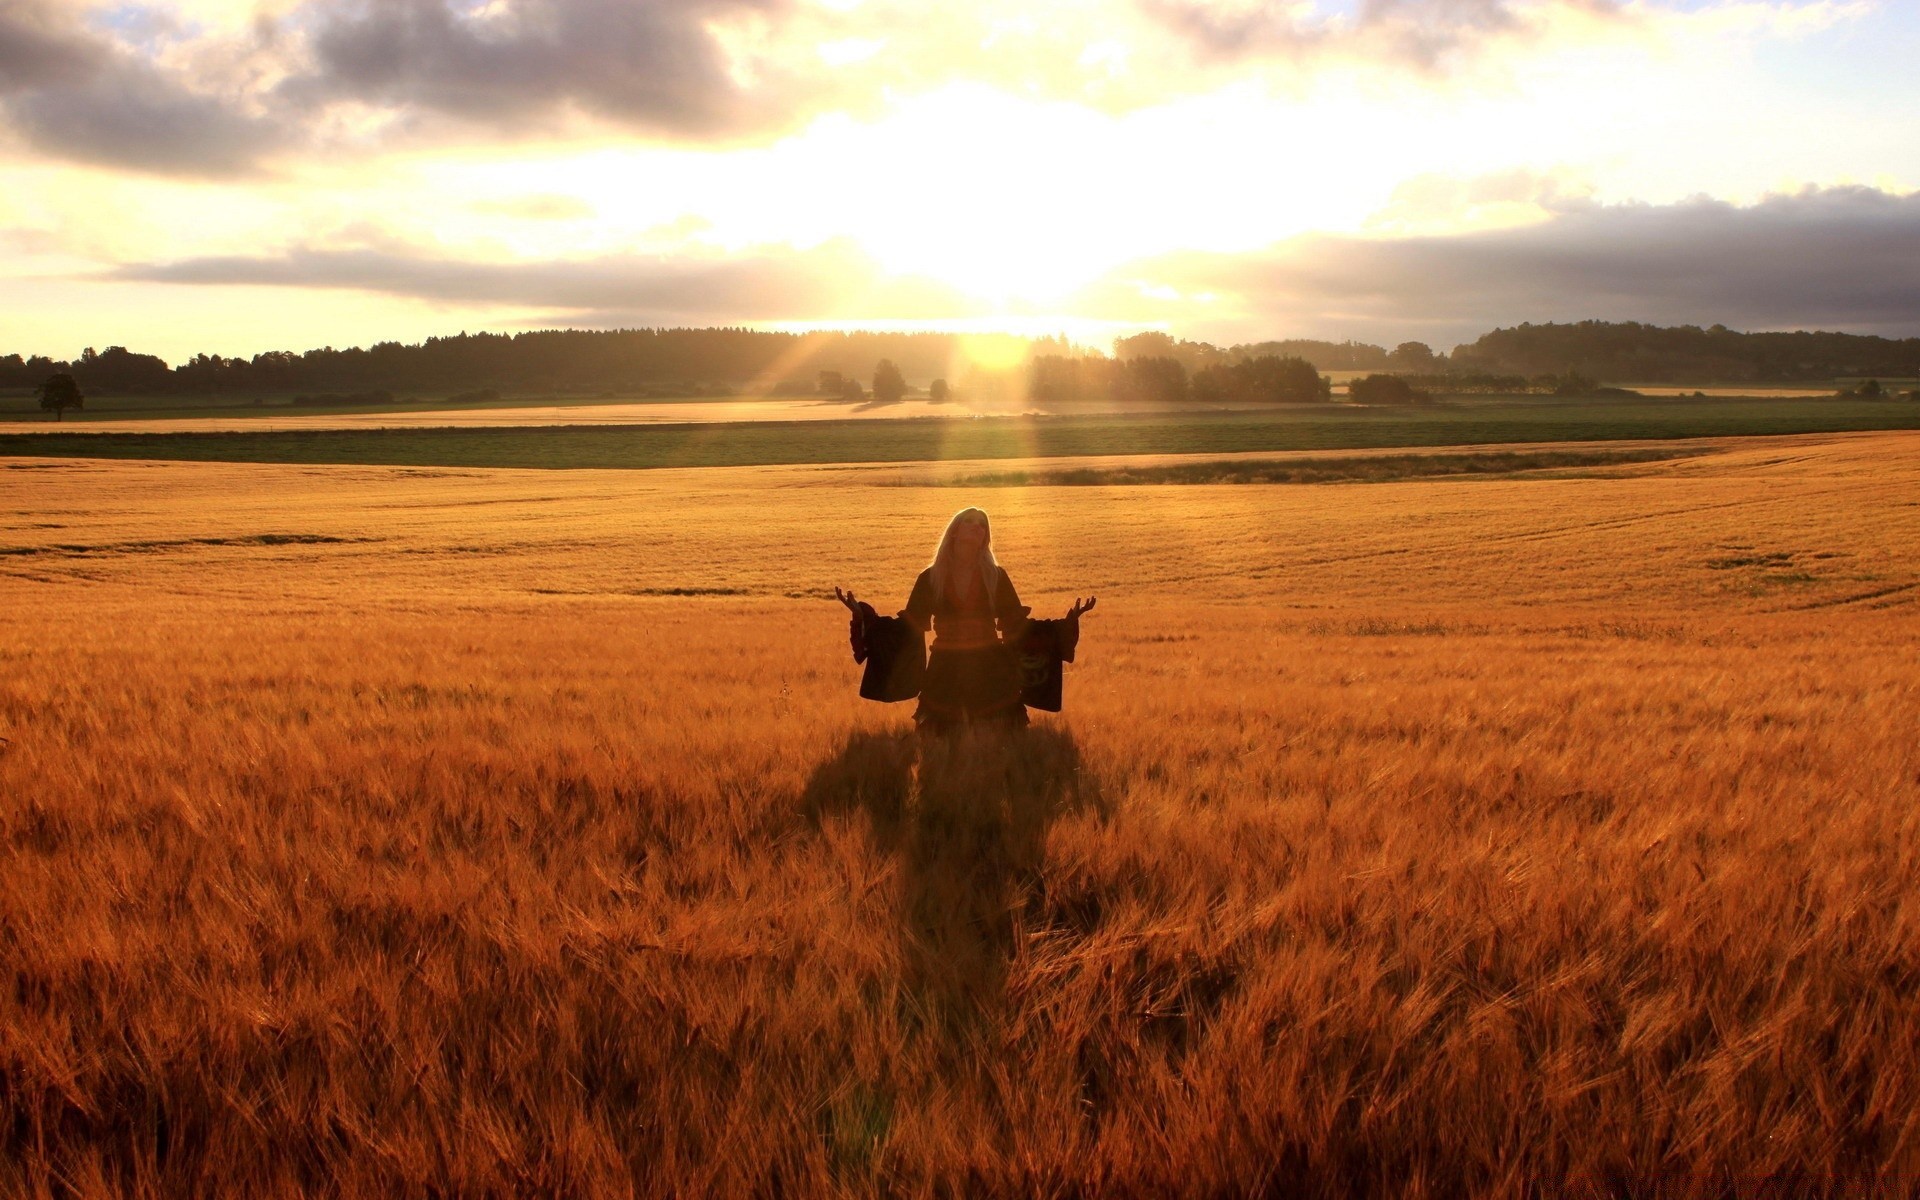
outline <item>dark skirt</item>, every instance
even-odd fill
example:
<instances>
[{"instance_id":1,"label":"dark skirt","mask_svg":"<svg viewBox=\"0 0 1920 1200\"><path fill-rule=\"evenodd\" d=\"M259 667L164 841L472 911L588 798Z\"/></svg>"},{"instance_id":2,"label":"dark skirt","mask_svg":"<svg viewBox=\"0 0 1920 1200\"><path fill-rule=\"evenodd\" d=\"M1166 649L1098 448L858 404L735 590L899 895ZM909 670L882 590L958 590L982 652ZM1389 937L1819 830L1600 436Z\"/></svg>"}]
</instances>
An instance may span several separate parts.
<instances>
[{"instance_id":1,"label":"dark skirt","mask_svg":"<svg viewBox=\"0 0 1920 1200\"><path fill-rule=\"evenodd\" d=\"M929 654L914 720L918 727L938 732L967 725L990 724L1019 727L1029 723L1021 697L1022 673L1013 651L1003 644L968 650L934 648Z\"/></svg>"}]
</instances>

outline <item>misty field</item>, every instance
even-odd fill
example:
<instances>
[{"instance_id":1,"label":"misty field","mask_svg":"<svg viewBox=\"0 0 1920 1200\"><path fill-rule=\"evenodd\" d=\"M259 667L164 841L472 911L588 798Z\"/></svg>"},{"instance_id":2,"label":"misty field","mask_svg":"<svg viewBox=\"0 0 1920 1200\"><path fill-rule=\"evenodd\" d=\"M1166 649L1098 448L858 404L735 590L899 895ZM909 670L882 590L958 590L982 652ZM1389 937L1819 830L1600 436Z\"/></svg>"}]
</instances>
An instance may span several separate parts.
<instances>
[{"instance_id":1,"label":"misty field","mask_svg":"<svg viewBox=\"0 0 1920 1200\"><path fill-rule=\"evenodd\" d=\"M1636 1195L1910 1195L1920 1175L1920 433L1729 440L1673 460L1588 463L1576 473L1385 482L956 487L1007 463L570 472L4 458L0 463L0 1058L0 1195ZM917 746L903 707L860 702L834 583L895 608L952 510L976 502L994 514L997 553L1040 616L1098 592L1063 712L1018 738Z\"/></svg>"}]
</instances>

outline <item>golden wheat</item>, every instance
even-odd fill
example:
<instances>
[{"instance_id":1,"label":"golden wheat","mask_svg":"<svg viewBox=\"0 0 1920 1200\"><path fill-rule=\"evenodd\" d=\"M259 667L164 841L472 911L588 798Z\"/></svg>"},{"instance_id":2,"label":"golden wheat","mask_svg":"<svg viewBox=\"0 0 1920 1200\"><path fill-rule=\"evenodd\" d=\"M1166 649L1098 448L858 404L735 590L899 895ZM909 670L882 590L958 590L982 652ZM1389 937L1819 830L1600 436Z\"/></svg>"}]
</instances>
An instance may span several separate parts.
<instances>
[{"instance_id":1,"label":"golden wheat","mask_svg":"<svg viewBox=\"0 0 1920 1200\"><path fill-rule=\"evenodd\" d=\"M964 489L911 486L936 468L776 468L619 474L0 461L0 962L0 1193L29 1195L1713 1194L1767 1182L1799 1195L1908 1194L1920 1179L1920 679L1920 437L1889 435L1730 442L1706 457L1559 479L1342 485ZM954 507L977 500L994 513L999 554L1042 614L1099 591L1064 713L1021 738L917 746L902 711L858 702L834 582L890 607Z\"/></svg>"}]
</instances>

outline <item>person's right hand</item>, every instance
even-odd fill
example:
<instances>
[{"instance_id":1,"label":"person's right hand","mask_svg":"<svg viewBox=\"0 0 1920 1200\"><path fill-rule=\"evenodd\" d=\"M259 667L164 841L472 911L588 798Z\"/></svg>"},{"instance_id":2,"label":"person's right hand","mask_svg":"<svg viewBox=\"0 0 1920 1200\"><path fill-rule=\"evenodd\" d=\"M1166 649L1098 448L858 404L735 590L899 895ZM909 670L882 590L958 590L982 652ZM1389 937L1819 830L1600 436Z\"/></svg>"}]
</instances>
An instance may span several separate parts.
<instances>
[{"instance_id":1,"label":"person's right hand","mask_svg":"<svg viewBox=\"0 0 1920 1200\"><path fill-rule=\"evenodd\" d=\"M837 586L833 589L835 596L849 611L857 614L859 610L858 603L853 593L849 590L843 590Z\"/></svg>"}]
</instances>

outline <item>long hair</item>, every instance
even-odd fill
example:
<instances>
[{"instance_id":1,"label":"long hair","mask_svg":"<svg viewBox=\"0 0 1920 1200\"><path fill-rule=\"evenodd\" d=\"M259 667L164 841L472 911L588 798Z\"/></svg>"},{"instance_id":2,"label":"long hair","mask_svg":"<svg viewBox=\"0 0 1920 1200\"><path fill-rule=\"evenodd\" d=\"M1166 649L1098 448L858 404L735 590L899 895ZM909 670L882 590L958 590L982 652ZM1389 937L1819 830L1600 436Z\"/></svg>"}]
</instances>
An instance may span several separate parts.
<instances>
[{"instance_id":1,"label":"long hair","mask_svg":"<svg viewBox=\"0 0 1920 1200\"><path fill-rule=\"evenodd\" d=\"M998 580L999 568L992 551L990 526L987 514L979 508L971 507L959 511L951 519L940 540L930 567L936 594L943 598L948 597L954 576L954 544L956 531L964 523L976 523L987 532L979 554L979 566L988 604L992 605Z\"/></svg>"}]
</instances>

